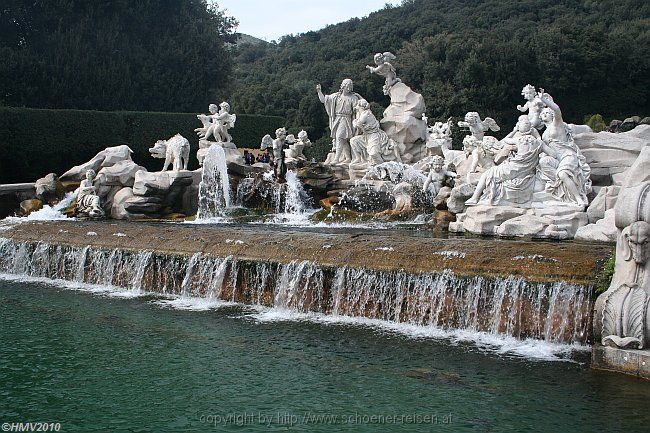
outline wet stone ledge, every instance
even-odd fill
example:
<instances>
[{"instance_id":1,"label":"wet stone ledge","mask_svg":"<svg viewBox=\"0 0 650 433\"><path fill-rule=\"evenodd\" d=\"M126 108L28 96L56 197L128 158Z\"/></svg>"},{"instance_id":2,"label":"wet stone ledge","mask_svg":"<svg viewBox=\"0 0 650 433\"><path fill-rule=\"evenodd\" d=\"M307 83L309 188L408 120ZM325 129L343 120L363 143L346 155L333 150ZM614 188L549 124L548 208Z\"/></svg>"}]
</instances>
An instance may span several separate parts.
<instances>
[{"instance_id":1,"label":"wet stone ledge","mask_svg":"<svg viewBox=\"0 0 650 433\"><path fill-rule=\"evenodd\" d=\"M531 283L562 282L587 286L593 285L605 262L614 249L611 245L574 242L556 242L470 238L437 238L424 231L419 232L361 229L335 229L325 228L295 229L266 225L205 225L178 223L161 223L89 221L49 221L21 223L0 232L0 236L19 242L39 242L82 247L88 245L99 248L139 251L145 250L189 256L198 252L218 257L233 257L238 260L267 261L286 264L294 260L307 260L323 266L361 268L382 271L402 270L408 273L441 272L447 269L462 277L506 278L510 276L523 277Z\"/></svg>"}]
</instances>

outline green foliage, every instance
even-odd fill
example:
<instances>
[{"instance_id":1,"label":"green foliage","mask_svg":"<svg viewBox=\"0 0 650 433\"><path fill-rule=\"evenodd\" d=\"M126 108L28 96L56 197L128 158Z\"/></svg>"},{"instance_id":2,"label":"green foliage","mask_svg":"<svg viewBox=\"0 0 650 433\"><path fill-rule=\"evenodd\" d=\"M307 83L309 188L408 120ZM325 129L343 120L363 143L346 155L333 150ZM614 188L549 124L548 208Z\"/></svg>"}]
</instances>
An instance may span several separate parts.
<instances>
[{"instance_id":1,"label":"green foliage","mask_svg":"<svg viewBox=\"0 0 650 433\"><path fill-rule=\"evenodd\" d=\"M195 128L202 126L194 113L108 112L73 110L52 110L0 107L0 183L31 182L51 172L61 174L73 166L89 160L98 152L109 146L128 144L134 152L133 157L134 161L150 170L160 170L163 161L151 157L148 150L158 139L166 139L179 132L191 142L190 170L198 167L195 153L198 147ZM235 128L231 130L233 141L238 147L257 148L263 135L273 132L285 123L281 117L238 115Z\"/></svg>"},{"instance_id":2,"label":"green foliage","mask_svg":"<svg viewBox=\"0 0 650 433\"><path fill-rule=\"evenodd\" d=\"M225 44L234 41L233 29L236 21L203 0L178 0L98 1L76 0L4 0L0 10L0 96L0 105L45 108L65 108L105 110L192 111L205 109L209 103L221 100L227 91L232 68L231 49Z\"/></svg>"},{"instance_id":3,"label":"green foliage","mask_svg":"<svg viewBox=\"0 0 650 433\"><path fill-rule=\"evenodd\" d=\"M586 113L599 113L608 117L620 117L622 113L649 113L650 59L646 52L650 42L650 3L644 0L608 0L598 1L566 0L408 0L398 7L389 6L362 19L356 18L315 32L283 37L278 43L240 47L235 72L236 86L230 99L238 104L239 112L284 115L290 128L305 128L313 140L327 135L327 116L315 93L315 83L321 83L326 92L336 91L342 78L353 78L356 91L373 104L373 113L385 108L390 101L382 92L382 78L368 73L363 66L372 63L373 53L389 50L397 55L394 65L403 81L425 97L429 121L444 120L453 115L456 121L468 111L478 111L482 117L491 116L502 126L502 133L507 135L520 113L514 107L525 102L519 92L528 82L547 90L562 107L564 117L568 122L580 123Z\"/></svg>"},{"instance_id":4,"label":"green foliage","mask_svg":"<svg viewBox=\"0 0 650 433\"><path fill-rule=\"evenodd\" d=\"M315 158L316 161L324 161L332 148L332 139L328 137L321 137L321 138L312 143L311 147L305 149L303 153L308 160Z\"/></svg>"},{"instance_id":5,"label":"green foliage","mask_svg":"<svg viewBox=\"0 0 650 433\"><path fill-rule=\"evenodd\" d=\"M585 123L595 132L600 132L606 129L607 125L603 118L600 114L595 114L591 116L588 116L588 118Z\"/></svg>"},{"instance_id":6,"label":"green foliage","mask_svg":"<svg viewBox=\"0 0 650 433\"><path fill-rule=\"evenodd\" d=\"M602 270L598 276L597 279L594 291L594 296L597 296L604 292L609 288L615 269L615 265L616 257L614 251L609 258L604 264Z\"/></svg>"}]
</instances>

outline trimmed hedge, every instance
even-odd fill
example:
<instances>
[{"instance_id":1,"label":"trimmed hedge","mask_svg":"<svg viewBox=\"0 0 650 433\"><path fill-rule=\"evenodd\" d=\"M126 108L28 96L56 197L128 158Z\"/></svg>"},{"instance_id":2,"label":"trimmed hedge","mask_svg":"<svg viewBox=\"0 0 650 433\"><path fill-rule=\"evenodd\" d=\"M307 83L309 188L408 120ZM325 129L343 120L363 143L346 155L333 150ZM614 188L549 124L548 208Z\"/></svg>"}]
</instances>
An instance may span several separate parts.
<instances>
[{"instance_id":1,"label":"trimmed hedge","mask_svg":"<svg viewBox=\"0 0 650 433\"><path fill-rule=\"evenodd\" d=\"M133 157L134 161L150 170L160 170L164 161L150 157L148 150L158 139L167 139L178 132L190 141L191 149L189 169L197 169L196 151L198 147L198 140L194 129L202 125L194 113L127 112L109 112L78 110L58 110L0 107L0 183L32 182L51 172L61 174L70 168L88 160L106 147L124 144L129 145L134 152ZM237 115L236 127L230 130L235 144L241 148L258 148L262 137L266 134L273 134L276 128L284 125L284 118L272 116Z\"/></svg>"}]
</instances>

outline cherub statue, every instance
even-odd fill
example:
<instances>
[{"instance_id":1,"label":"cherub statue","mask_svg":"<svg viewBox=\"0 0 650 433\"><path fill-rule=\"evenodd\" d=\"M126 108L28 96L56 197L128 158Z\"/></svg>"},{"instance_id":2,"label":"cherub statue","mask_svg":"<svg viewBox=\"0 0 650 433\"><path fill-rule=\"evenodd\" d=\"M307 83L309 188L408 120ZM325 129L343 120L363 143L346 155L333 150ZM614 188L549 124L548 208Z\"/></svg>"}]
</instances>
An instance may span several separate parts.
<instances>
[{"instance_id":1,"label":"cherub statue","mask_svg":"<svg viewBox=\"0 0 650 433\"><path fill-rule=\"evenodd\" d=\"M527 84L522 90L521 94L528 101L523 105L517 105L517 110L524 112L528 111L528 117L533 127L537 129L541 129L543 125L540 115L542 110L545 106L545 105L541 98L541 93L538 94L534 86Z\"/></svg>"},{"instance_id":2,"label":"cherub statue","mask_svg":"<svg viewBox=\"0 0 650 433\"><path fill-rule=\"evenodd\" d=\"M230 114L230 105L226 102L222 102L219 106L219 110L215 104L209 104L209 110L211 114L207 115L200 114L196 116L203 124L203 126L195 129L200 140L209 140L212 136L215 142L224 142L229 143L233 140L231 136L228 132L228 129L233 128L236 121L236 114Z\"/></svg>"},{"instance_id":3,"label":"cherub statue","mask_svg":"<svg viewBox=\"0 0 650 433\"><path fill-rule=\"evenodd\" d=\"M100 204L100 198L96 193L96 189L93 183L96 174L94 170L90 169L85 172L86 179L82 180L78 189L76 200L76 206L75 211L76 215L88 216L93 218L102 217L104 216L104 212Z\"/></svg>"},{"instance_id":4,"label":"cherub statue","mask_svg":"<svg viewBox=\"0 0 650 433\"><path fill-rule=\"evenodd\" d=\"M288 136L286 141L289 143L289 148L284 150L285 155L288 161L291 160L307 160L303 153L304 148L310 147L312 144L308 136L306 131L302 130L298 134L297 140L291 135Z\"/></svg>"},{"instance_id":5,"label":"cherub statue","mask_svg":"<svg viewBox=\"0 0 650 433\"><path fill-rule=\"evenodd\" d=\"M452 119L451 117L445 122L435 122L433 126L427 128L428 135L428 139L426 144L427 152L429 156L435 155L438 148L440 149L445 157L448 150L450 150L452 146ZM423 120L427 119L423 114Z\"/></svg>"},{"instance_id":6,"label":"cherub statue","mask_svg":"<svg viewBox=\"0 0 650 433\"><path fill-rule=\"evenodd\" d=\"M471 184L470 175L476 171L479 166L483 168L488 168L492 166L494 157L502 147L497 138L489 136L485 136L485 132L492 131L499 131L500 128L494 119L487 117L482 120L477 112L468 112L465 116L464 121L459 121L457 126L468 128L471 135L466 136L463 141L464 149L467 155L471 155L471 160L470 167L467 173L467 182Z\"/></svg>"},{"instance_id":7,"label":"cherub statue","mask_svg":"<svg viewBox=\"0 0 650 433\"><path fill-rule=\"evenodd\" d=\"M374 55L374 61L377 66L375 67L368 65L366 67L370 72L385 77L385 84L383 87L383 94L388 95L391 87L395 84L402 81L396 76L396 71L394 67L390 62L391 60L395 60L396 56L388 51L383 53L378 53Z\"/></svg>"},{"instance_id":8,"label":"cherub statue","mask_svg":"<svg viewBox=\"0 0 650 433\"><path fill-rule=\"evenodd\" d=\"M430 164L431 168L427 178L423 185L423 191L432 193L434 197L439 195L440 193L451 192L451 188L446 184L452 179L454 179L459 176L454 172L444 168L444 161L443 157L436 155L431 158Z\"/></svg>"},{"instance_id":9,"label":"cherub statue","mask_svg":"<svg viewBox=\"0 0 650 433\"><path fill-rule=\"evenodd\" d=\"M284 146L287 139L287 130L282 126L275 131L276 136L275 140L268 134L263 137L260 148L261 150L272 149L273 155L274 174L277 182L284 182L287 169L286 168L284 157Z\"/></svg>"}]
</instances>

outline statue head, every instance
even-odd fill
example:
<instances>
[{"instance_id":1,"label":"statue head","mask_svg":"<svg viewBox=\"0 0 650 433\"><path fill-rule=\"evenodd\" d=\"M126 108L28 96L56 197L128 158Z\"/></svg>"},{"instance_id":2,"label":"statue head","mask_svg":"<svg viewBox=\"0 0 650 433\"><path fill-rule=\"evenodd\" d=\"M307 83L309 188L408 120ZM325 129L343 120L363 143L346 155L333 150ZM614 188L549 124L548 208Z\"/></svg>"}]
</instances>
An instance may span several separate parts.
<instances>
[{"instance_id":1,"label":"statue head","mask_svg":"<svg viewBox=\"0 0 650 433\"><path fill-rule=\"evenodd\" d=\"M287 135L287 130L283 127L276 129L275 133L277 139L286 139Z\"/></svg>"},{"instance_id":2,"label":"statue head","mask_svg":"<svg viewBox=\"0 0 650 433\"><path fill-rule=\"evenodd\" d=\"M480 115L476 112L468 112L465 116L464 120L469 124L474 126L478 124L480 120Z\"/></svg>"},{"instance_id":3,"label":"statue head","mask_svg":"<svg viewBox=\"0 0 650 433\"><path fill-rule=\"evenodd\" d=\"M209 112L213 114L216 114L218 111L219 107L215 104L209 104Z\"/></svg>"},{"instance_id":4,"label":"statue head","mask_svg":"<svg viewBox=\"0 0 650 433\"><path fill-rule=\"evenodd\" d=\"M438 155L432 157L431 162L430 162L432 170L436 172L438 172L442 171L444 164L444 158Z\"/></svg>"},{"instance_id":5,"label":"statue head","mask_svg":"<svg viewBox=\"0 0 650 433\"><path fill-rule=\"evenodd\" d=\"M376 65L380 65L384 63L385 61L384 57L382 53L376 53L374 56L374 61Z\"/></svg>"},{"instance_id":6,"label":"statue head","mask_svg":"<svg viewBox=\"0 0 650 433\"><path fill-rule=\"evenodd\" d=\"M220 105L219 103L219 107L223 110L227 112L229 112L231 107L230 107L229 103L228 103L224 101Z\"/></svg>"},{"instance_id":7,"label":"statue head","mask_svg":"<svg viewBox=\"0 0 650 433\"><path fill-rule=\"evenodd\" d=\"M628 261L632 260L639 265L645 264L648 259L650 245L648 243L650 240L650 224L644 221L637 221L632 224L622 232L623 240L622 245L623 243L624 260Z\"/></svg>"},{"instance_id":8,"label":"statue head","mask_svg":"<svg viewBox=\"0 0 650 433\"><path fill-rule=\"evenodd\" d=\"M356 109L359 110L365 110L370 109L370 106L366 99L359 99L356 104Z\"/></svg>"},{"instance_id":9,"label":"statue head","mask_svg":"<svg viewBox=\"0 0 650 433\"><path fill-rule=\"evenodd\" d=\"M85 173L86 180L87 179L92 181L95 178L96 174L96 172L92 169L88 169Z\"/></svg>"},{"instance_id":10,"label":"statue head","mask_svg":"<svg viewBox=\"0 0 650 433\"><path fill-rule=\"evenodd\" d=\"M552 123L554 119L554 114L553 110L548 107L544 107L546 108L543 108L540 114L540 117L542 121L546 124Z\"/></svg>"},{"instance_id":11,"label":"statue head","mask_svg":"<svg viewBox=\"0 0 650 433\"><path fill-rule=\"evenodd\" d=\"M349 93L353 92L353 82L351 79L347 78L343 80L340 87L340 91L343 92L349 92Z\"/></svg>"},{"instance_id":12,"label":"statue head","mask_svg":"<svg viewBox=\"0 0 650 433\"><path fill-rule=\"evenodd\" d=\"M301 130L298 134L297 136L299 140L305 142L303 141L308 141L308 135L306 131L305 130Z\"/></svg>"},{"instance_id":13,"label":"statue head","mask_svg":"<svg viewBox=\"0 0 650 433\"><path fill-rule=\"evenodd\" d=\"M522 89L521 94L526 99L530 101L534 99L536 95L536 91L535 87L529 84L528 84Z\"/></svg>"},{"instance_id":14,"label":"statue head","mask_svg":"<svg viewBox=\"0 0 650 433\"><path fill-rule=\"evenodd\" d=\"M262 138L261 142L260 149L263 150L270 148L272 148L273 144L273 140L271 136L272 135L267 134Z\"/></svg>"},{"instance_id":15,"label":"statue head","mask_svg":"<svg viewBox=\"0 0 650 433\"><path fill-rule=\"evenodd\" d=\"M516 126L518 131L522 134L531 134L532 130L532 125L527 115L521 115L518 119Z\"/></svg>"}]
</instances>

